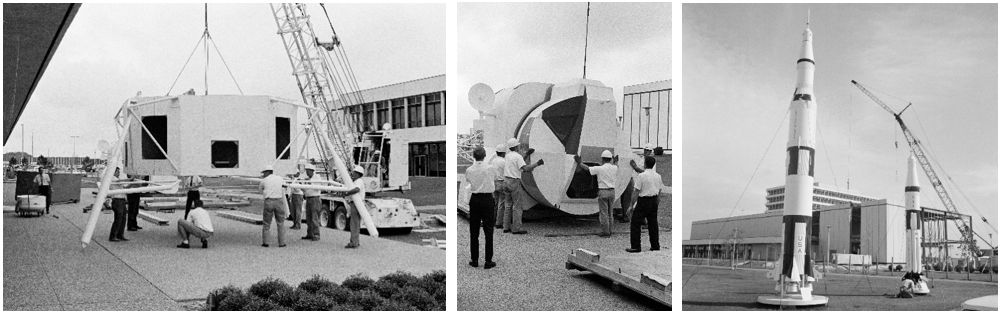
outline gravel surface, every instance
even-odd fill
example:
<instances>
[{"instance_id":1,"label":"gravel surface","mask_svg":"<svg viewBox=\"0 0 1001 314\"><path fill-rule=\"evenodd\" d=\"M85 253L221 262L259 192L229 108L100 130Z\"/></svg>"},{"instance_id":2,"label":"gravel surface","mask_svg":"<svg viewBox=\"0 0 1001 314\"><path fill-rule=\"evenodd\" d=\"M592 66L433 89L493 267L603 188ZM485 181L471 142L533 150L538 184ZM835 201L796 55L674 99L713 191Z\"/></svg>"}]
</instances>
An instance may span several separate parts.
<instances>
[{"instance_id":1,"label":"gravel surface","mask_svg":"<svg viewBox=\"0 0 1001 314\"><path fill-rule=\"evenodd\" d=\"M469 225L467 219L459 219L457 227L457 305L457 310L494 310L498 311L521 310L668 310L664 306L628 289L618 292L612 291L612 282L589 272L565 269L566 256L575 248L584 248L602 255L626 254L623 250L628 247L628 226L623 223L615 224L612 238L601 238L593 234L600 229L595 219L568 217L564 218L525 222L525 227L530 233L523 235L513 235L509 233L495 233L495 261L499 267L487 270L482 268L483 260L481 255L479 268L474 268L466 264L470 261L469 242ZM670 250L671 236L670 232L662 231L660 239L664 250ZM643 249L649 249L648 235L644 232ZM664 267L670 270L670 261L665 261Z\"/></svg>"}]
</instances>

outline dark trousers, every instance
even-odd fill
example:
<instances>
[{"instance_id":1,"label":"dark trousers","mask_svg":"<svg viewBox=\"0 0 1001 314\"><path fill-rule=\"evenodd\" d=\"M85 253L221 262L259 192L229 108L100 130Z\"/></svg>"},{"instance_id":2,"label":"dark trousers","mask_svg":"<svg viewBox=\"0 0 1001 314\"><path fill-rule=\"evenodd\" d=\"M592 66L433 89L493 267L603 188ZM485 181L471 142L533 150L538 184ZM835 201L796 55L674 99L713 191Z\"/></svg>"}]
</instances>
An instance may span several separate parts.
<instances>
[{"instance_id":1,"label":"dark trousers","mask_svg":"<svg viewBox=\"0 0 1001 314\"><path fill-rule=\"evenodd\" d=\"M650 237L651 249L660 249L658 223L657 219L659 196L653 196L651 197L639 197L631 219L630 230L630 243L632 249L640 249L641 243L641 224L645 218L648 227L648 231Z\"/></svg>"},{"instance_id":2,"label":"dark trousers","mask_svg":"<svg viewBox=\"0 0 1001 314\"><path fill-rule=\"evenodd\" d=\"M194 201L199 200L200 200L200 194L199 190L189 190L187 193L186 207L184 217L185 221L186 220L188 216L188 214L192 208Z\"/></svg>"},{"instance_id":3,"label":"dark trousers","mask_svg":"<svg viewBox=\"0 0 1001 314\"><path fill-rule=\"evenodd\" d=\"M39 194L45 196L46 198L46 206L45 210L48 214L51 203L51 187L47 185L39 185L38 190Z\"/></svg>"},{"instance_id":4,"label":"dark trousers","mask_svg":"<svg viewBox=\"0 0 1001 314\"><path fill-rule=\"evenodd\" d=\"M478 261L479 255L479 233L482 226L485 237L485 262L491 262L493 257L493 237L495 221L495 214L496 212L492 193L476 193L471 196L469 203L470 211L469 217L470 219L470 238L471 260Z\"/></svg>"},{"instance_id":5,"label":"dark trousers","mask_svg":"<svg viewBox=\"0 0 1001 314\"><path fill-rule=\"evenodd\" d=\"M127 229L137 229L137 216L139 211L140 199L140 194L134 193L132 194L127 194L127 204L128 208L127 215Z\"/></svg>"},{"instance_id":6,"label":"dark trousers","mask_svg":"<svg viewBox=\"0 0 1001 314\"><path fill-rule=\"evenodd\" d=\"M126 225L127 213L127 203L126 199L116 198L112 198L112 209L114 218L110 234L109 239L124 238L124 233Z\"/></svg>"}]
</instances>

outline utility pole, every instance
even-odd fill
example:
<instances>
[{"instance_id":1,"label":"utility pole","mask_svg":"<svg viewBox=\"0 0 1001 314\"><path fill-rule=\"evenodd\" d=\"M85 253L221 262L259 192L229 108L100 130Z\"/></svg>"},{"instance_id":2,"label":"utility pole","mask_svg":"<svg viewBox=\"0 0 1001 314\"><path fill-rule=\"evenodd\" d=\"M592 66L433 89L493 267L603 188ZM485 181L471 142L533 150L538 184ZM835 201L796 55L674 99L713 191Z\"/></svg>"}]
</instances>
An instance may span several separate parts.
<instances>
[{"instance_id":1,"label":"utility pole","mask_svg":"<svg viewBox=\"0 0 1001 314\"><path fill-rule=\"evenodd\" d=\"M735 271L735 258L737 239L737 235L738 229L734 227L733 232L733 241L731 255L730 261L731 263L731 269Z\"/></svg>"},{"instance_id":2,"label":"utility pole","mask_svg":"<svg viewBox=\"0 0 1001 314\"><path fill-rule=\"evenodd\" d=\"M826 242L827 242L825 255L825 268L824 270L826 275L828 267L829 267L829 261L831 258L830 249L830 230L831 226L826 226L827 228L827 237Z\"/></svg>"}]
</instances>

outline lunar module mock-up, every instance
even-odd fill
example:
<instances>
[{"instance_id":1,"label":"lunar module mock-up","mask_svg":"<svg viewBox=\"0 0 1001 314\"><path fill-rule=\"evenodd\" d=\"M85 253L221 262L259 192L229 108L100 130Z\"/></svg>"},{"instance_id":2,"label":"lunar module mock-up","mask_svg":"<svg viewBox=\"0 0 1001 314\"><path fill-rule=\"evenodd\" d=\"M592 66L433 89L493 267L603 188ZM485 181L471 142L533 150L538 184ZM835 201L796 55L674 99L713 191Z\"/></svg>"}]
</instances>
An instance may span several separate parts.
<instances>
[{"instance_id":1,"label":"lunar module mock-up","mask_svg":"<svg viewBox=\"0 0 1001 314\"><path fill-rule=\"evenodd\" d=\"M470 90L470 102L481 114L481 119L474 120L473 132L483 131L483 147L490 149L515 137L521 144L518 150L536 149L528 163L543 159L546 163L530 172L523 173L522 180L529 196L523 205L526 209L539 205L575 215L588 215L597 213L596 199L598 191L597 178L575 166L574 156L579 155L584 163L590 166L601 165L601 151L608 150L619 156L618 165L619 169L615 188L616 198L621 197L634 173L628 162L636 156L628 146L627 136L617 122L616 105L611 88L595 80L578 79L558 84L526 83L494 93L486 84L478 84ZM467 206L469 193L464 183L460 188L460 206ZM485 162L494 156L489 152Z\"/></svg>"}]
</instances>

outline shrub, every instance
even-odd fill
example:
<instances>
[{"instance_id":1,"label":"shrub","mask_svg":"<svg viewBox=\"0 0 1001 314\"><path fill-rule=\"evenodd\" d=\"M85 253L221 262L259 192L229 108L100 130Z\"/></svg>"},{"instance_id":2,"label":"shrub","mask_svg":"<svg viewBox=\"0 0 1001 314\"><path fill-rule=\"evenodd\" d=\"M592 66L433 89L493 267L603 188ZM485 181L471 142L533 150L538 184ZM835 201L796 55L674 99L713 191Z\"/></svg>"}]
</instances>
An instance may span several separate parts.
<instances>
[{"instance_id":1,"label":"shrub","mask_svg":"<svg viewBox=\"0 0 1001 314\"><path fill-rule=\"evenodd\" d=\"M288 308L295 308L295 307L304 291L296 289L297 290L289 289L283 289L271 295L269 299L279 305Z\"/></svg>"},{"instance_id":2,"label":"shrub","mask_svg":"<svg viewBox=\"0 0 1001 314\"><path fill-rule=\"evenodd\" d=\"M428 280L432 280L437 282L444 283L446 279L446 274L444 270L437 270L423 276L422 279Z\"/></svg>"},{"instance_id":3,"label":"shrub","mask_svg":"<svg viewBox=\"0 0 1001 314\"><path fill-rule=\"evenodd\" d=\"M373 309L383 304L386 300L373 291L369 290L364 290L360 291L356 291L352 293L347 303L358 306L363 310L368 311Z\"/></svg>"},{"instance_id":4,"label":"shrub","mask_svg":"<svg viewBox=\"0 0 1001 314\"><path fill-rule=\"evenodd\" d=\"M251 297L248 303L243 306L241 310L244 311L288 311L289 309L285 307L279 305L269 300L259 298L255 297Z\"/></svg>"},{"instance_id":5,"label":"shrub","mask_svg":"<svg viewBox=\"0 0 1001 314\"><path fill-rule=\"evenodd\" d=\"M370 288L382 297L386 298L390 298L401 290L401 288L394 284L390 282L386 281L380 279L380 280L374 283Z\"/></svg>"},{"instance_id":6,"label":"shrub","mask_svg":"<svg viewBox=\"0 0 1001 314\"><path fill-rule=\"evenodd\" d=\"M331 299L334 303L339 304L344 304L348 302L353 292L347 288L335 286L336 287L328 287L324 288L316 293Z\"/></svg>"},{"instance_id":7,"label":"shrub","mask_svg":"<svg viewBox=\"0 0 1001 314\"><path fill-rule=\"evenodd\" d=\"M419 278L409 273L406 273L402 271L398 271L381 277L378 281L383 282L391 283L399 287L404 287L412 285L417 282Z\"/></svg>"},{"instance_id":8,"label":"shrub","mask_svg":"<svg viewBox=\"0 0 1001 314\"><path fill-rule=\"evenodd\" d=\"M269 277L250 286L248 293L263 299L267 299L277 292L284 290L292 290L293 288L282 280Z\"/></svg>"},{"instance_id":9,"label":"shrub","mask_svg":"<svg viewBox=\"0 0 1001 314\"><path fill-rule=\"evenodd\" d=\"M356 291L364 290L370 287L374 282L373 280L361 274L356 274L349 277L342 282L340 286Z\"/></svg>"},{"instance_id":10,"label":"shrub","mask_svg":"<svg viewBox=\"0 0 1001 314\"><path fill-rule=\"evenodd\" d=\"M363 309L357 306L358 305L348 304L338 304L333 306L330 310L331 311L362 311Z\"/></svg>"},{"instance_id":11,"label":"shrub","mask_svg":"<svg viewBox=\"0 0 1001 314\"><path fill-rule=\"evenodd\" d=\"M434 309L437 305L437 303L433 297L425 290L415 287L405 287L393 297L393 299L413 306L421 310L429 310Z\"/></svg>"},{"instance_id":12,"label":"shrub","mask_svg":"<svg viewBox=\"0 0 1001 314\"><path fill-rule=\"evenodd\" d=\"M446 288L444 284L438 287L438 288L432 295L438 303L440 307L444 310L444 308L446 300Z\"/></svg>"},{"instance_id":13,"label":"shrub","mask_svg":"<svg viewBox=\"0 0 1001 314\"><path fill-rule=\"evenodd\" d=\"M318 275L314 275L313 277L299 284L298 288L307 292L315 293L324 288L337 286L338 285Z\"/></svg>"},{"instance_id":14,"label":"shrub","mask_svg":"<svg viewBox=\"0 0 1001 314\"><path fill-rule=\"evenodd\" d=\"M244 306L252 302L255 297L251 295L243 294L242 293L238 295L231 295L220 302L218 309L220 311L239 311L243 310Z\"/></svg>"},{"instance_id":15,"label":"shrub","mask_svg":"<svg viewBox=\"0 0 1001 314\"><path fill-rule=\"evenodd\" d=\"M305 293L300 294L299 299L294 309L297 311L327 311L334 307L335 303L331 299L321 295L310 293Z\"/></svg>"},{"instance_id":16,"label":"shrub","mask_svg":"<svg viewBox=\"0 0 1001 314\"><path fill-rule=\"evenodd\" d=\"M416 311L419 310L415 307L404 303L397 300L388 300L381 305L372 309L374 311Z\"/></svg>"},{"instance_id":17,"label":"shrub","mask_svg":"<svg viewBox=\"0 0 1001 314\"><path fill-rule=\"evenodd\" d=\"M903 268L902 265L896 265L895 270L898 271L902 271Z\"/></svg>"},{"instance_id":18,"label":"shrub","mask_svg":"<svg viewBox=\"0 0 1001 314\"><path fill-rule=\"evenodd\" d=\"M226 285L228 286L211 291L208 296L206 304L209 310L219 310L220 304L224 301L229 297L243 295L243 291L235 286L233 285Z\"/></svg>"}]
</instances>

